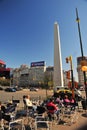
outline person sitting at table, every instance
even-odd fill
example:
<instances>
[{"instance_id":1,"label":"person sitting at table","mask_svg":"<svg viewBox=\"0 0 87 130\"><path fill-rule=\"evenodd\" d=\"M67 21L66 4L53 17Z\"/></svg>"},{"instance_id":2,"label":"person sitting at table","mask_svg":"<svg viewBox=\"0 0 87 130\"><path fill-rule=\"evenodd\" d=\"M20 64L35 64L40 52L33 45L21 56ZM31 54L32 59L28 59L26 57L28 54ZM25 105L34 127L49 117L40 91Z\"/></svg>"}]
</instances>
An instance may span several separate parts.
<instances>
[{"instance_id":1,"label":"person sitting at table","mask_svg":"<svg viewBox=\"0 0 87 130\"><path fill-rule=\"evenodd\" d=\"M28 94L24 99L25 103L27 108L31 109L33 107L32 102L30 99L30 96Z\"/></svg>"},{"instance_id":2,"label":"person sitting at table","mask_svg":"<svg viewBox=\"0 0 87 130\"><path fill-rule=\"evenodd\" d=\"M10 121L11 119L10 115L6 115L6 107L3 105L2 104L0 101L0 120L5 119L3 120Z\"/></svg>"},{"instance_id":3,"label":"person sitting at table","mask_svg":"<svg viewBox=\"0 0 87 130\"><path fill-rule=\"evenodd\" d=\"M63 101L63 104L66 106L70 105L70 101L67 94L66 96L65 94L65 97Z\"/></svg>"},{"instance_id":4,"label":"person sitting at table","mask_svg":"<svg viewBox=\"0 0 87 130\"><path fill-rule=\"evenodd\" d=\"M59 94L58 97L56 99L56 103L57 103L59 107L63 106L63 100Z\"/></svg>"},{"instance_id":5,"label":"person sitting at table","mask_svg":"<svg viewBox=\"0 0 87 130\"><path fill-rule=\"evenodd\" d=\"M52 99L49 99L51 100L47 103L46 107L47 106L48 113L52 114L56 114L58 116L59 115L59 111L60 111L58 107L57 105L56 107L56 103L55 105Z\"/></svg>"},{"instance_id":6,"label":"person sitting at table","mask_svg":"<svg viewBox=\"0 0 87 130\"><path fill-rule=\"evenodd\" d=\"M75 110L76 102L75 100L71 95L70 100L71 109Z\"/></svg>"}]
</instances>

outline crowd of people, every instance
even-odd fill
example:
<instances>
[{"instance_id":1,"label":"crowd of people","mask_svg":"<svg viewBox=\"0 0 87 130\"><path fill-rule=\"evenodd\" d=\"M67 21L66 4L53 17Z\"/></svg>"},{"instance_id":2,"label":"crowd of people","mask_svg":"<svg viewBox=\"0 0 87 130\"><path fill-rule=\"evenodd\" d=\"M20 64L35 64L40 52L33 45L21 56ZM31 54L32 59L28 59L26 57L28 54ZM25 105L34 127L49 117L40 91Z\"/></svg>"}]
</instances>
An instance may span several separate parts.
<instances>
[{"instance_id":1,"label":"crowd of people","mask_svg":"<svg viewBox=\"0 0 87 130\"><path fill-rule=\"evenodd\" d=\"M30 97L30 95L24 95L23 97L24 109L29 111L31 108L33 111L34 112L38 112L38 114L40 114L46 111L48 114L48 115L56 113L55 114L58 116L60 113L60 111L62 107L66 107L70 106L71 111L72 110L75 110L76 104L77 106L75 99L71 97L73 96L68 97L67 95L63 96L65 97L63 98L62 99L60 95L55 98L56 97L51 97L46 100L45 100L41 102L40 101L35 103L34 101L33 103Z\"/></svg>"},{"instance_id":2,"label":"crowd of people","mask_svg":"<svg viewBox=\"0 0 87 130\"><path fill-rule=\"evenodd\" d=\"M45 100L41 101L39 100L35 102L32 100L31 99L30 95L24 95L23 98L24 109L28 116L29 116L29 112L33 111L32 112L32 116L34 116L34 113L41 114L45 113L46 112L49 119L51 119L51 115L52 116L55 114L58 118L61 112L61 108L63 107L67 108L69 106L71 110L75 110L77 104L75 99L74 98L73 99L71 95L70 97L67 95L65 95L63 99L59 94L57 97L53 97L53 96ZM12 104L11 102L7 104L7 107L4 107L2 103L0 101L0 120L4 117L5 117L5 113L7 113L7 109L9 112L9 108L12 106L13 102ZM5 119L7 118L3 118Z\"/></svg>"}]
</instances>

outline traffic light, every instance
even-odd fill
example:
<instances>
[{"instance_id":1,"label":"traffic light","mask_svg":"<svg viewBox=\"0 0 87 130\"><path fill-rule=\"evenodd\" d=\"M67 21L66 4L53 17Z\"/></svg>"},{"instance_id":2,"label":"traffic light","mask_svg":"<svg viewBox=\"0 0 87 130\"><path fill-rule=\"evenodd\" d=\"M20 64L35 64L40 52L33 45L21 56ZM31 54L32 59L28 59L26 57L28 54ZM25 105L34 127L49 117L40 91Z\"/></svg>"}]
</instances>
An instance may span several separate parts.
<instances>
[{"instance_id":1,"label":"traffic light","mask_svg":"<svg viewBox=\"0 0 87 130\"><path fill-rule=\"evenodd\" d=\"M72 56L69 56L69 60L71 63L72 59Z\"/></svg>"},{"instance_id":2,"label":"traffic light","mask_svg":"<svg viewBox=\"0 0 87 130\"><path fill-rule=\"evenodd\" d=\"M66 63L69 63L69 58L67 56L66 61Z\"/></svg>"},{"instance_id":3,"label":"traffic light","mask_svg":"<svg viewBox=\"0 0 87 130\"><path fill-rule=\"evenodd\" d=\"M72 62L72 56L68 56L70 57L66 57L66 63Z\"/></svg>"},{"instance_id":4,"label":"traffic light","mask_svg":"<svg viewBox=\"0 0 87 130\"><path fill-rule=\"evenodd\" d=\"M66 71L66 78L69 79L70 79L70 70L68 71Z\"/></svg>"}]
</instances>

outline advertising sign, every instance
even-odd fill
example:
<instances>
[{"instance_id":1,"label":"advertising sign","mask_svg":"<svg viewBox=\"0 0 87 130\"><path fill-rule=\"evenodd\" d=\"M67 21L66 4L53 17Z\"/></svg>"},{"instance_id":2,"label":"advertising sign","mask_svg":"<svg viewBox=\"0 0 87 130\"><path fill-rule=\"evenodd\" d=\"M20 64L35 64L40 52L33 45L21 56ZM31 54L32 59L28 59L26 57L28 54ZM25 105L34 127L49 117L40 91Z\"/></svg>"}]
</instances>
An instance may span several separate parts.
<instances>
[{"instance_id":1,"label":"advertising sign","mask_svg":"<svg viewBox=\"0 0 87 130\"><path fill-rule=\"evenodd\" d=\"M45 66L45 61L40 61L38 62L33 62L31 63L31 67L44 66Z\"/></svg>"}]
</instances>

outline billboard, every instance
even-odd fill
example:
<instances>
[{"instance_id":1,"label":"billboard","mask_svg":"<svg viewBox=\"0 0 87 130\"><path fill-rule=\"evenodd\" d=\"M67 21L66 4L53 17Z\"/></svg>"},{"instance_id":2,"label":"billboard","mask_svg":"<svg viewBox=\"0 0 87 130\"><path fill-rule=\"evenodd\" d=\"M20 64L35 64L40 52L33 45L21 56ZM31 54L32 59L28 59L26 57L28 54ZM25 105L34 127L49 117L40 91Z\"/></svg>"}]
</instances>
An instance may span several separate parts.
<instances>
[{"instance_id":1,"label":"billboard","mask_svg":"<svg viewBox=\"0 0 87 130\"><path fill-rule=\"evenodd\" d=\"M45 61L40 61L38 62L33 62L31 63L31 67L44 66L45 66Z\"/></svg>"}]
</instances>

